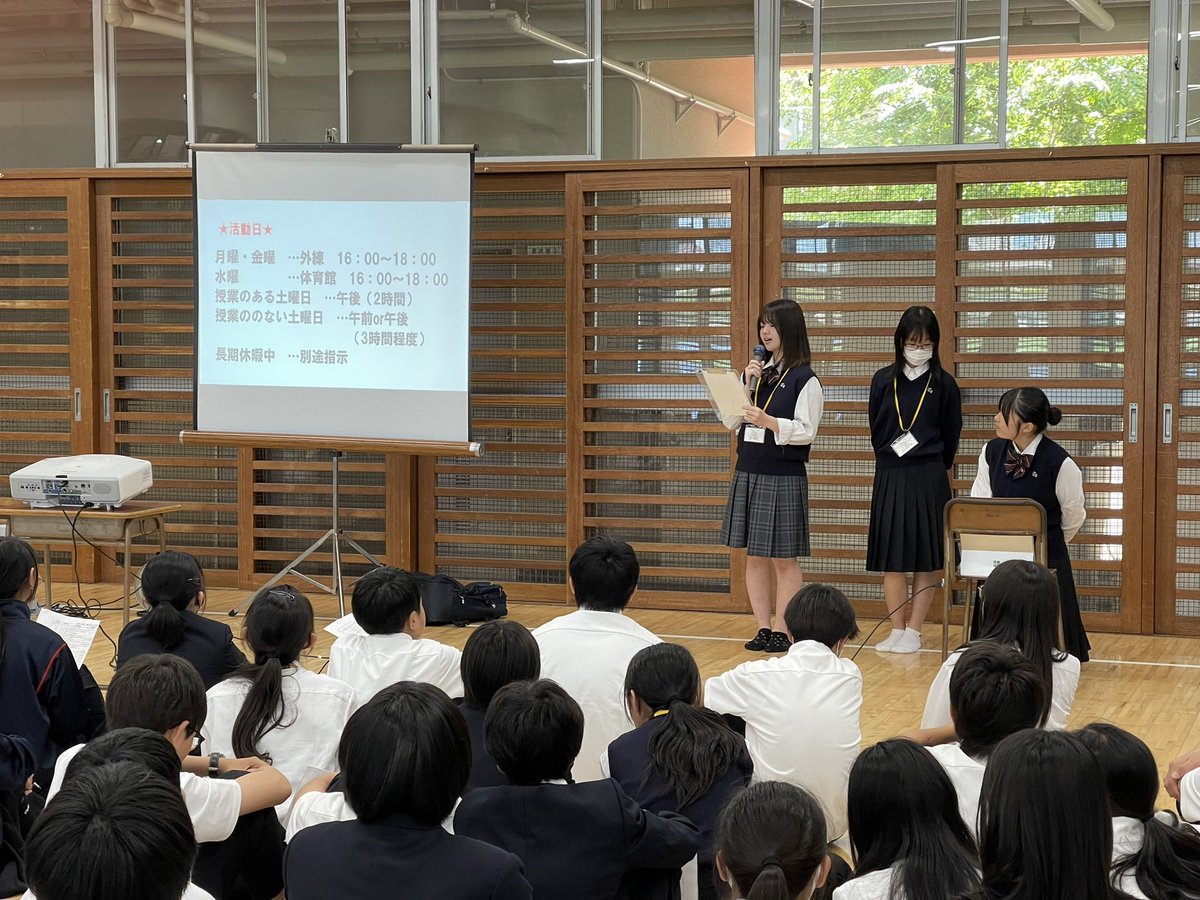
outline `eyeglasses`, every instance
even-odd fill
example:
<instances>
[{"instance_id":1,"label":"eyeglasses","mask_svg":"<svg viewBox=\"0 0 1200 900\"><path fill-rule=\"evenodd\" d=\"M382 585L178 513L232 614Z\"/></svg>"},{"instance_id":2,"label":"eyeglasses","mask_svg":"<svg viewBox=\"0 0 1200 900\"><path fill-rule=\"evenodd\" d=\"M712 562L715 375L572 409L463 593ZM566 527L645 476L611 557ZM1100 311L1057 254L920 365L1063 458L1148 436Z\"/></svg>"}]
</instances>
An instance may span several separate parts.
<instances>
[{"instance_id":1,"label":"eyeglasses","mask_svg":"<svg viewBox=\"0 0 1200 900\"><path fill-rule=\"evenodd\" d=\"M933 350L934 346L932 342L920 343L916 343L906 342L903 347L907 350Z\"/></svg>"}]
</instances>

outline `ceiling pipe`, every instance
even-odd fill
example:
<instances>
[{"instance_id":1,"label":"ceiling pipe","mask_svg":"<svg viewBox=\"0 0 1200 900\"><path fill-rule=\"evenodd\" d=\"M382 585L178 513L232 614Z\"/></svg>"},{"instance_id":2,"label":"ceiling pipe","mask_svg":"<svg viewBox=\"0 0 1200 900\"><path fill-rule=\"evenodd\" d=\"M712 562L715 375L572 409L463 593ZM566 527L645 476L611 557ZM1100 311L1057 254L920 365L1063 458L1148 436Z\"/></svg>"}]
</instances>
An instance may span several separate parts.
<instances>
[{"instance_id":1,"label":"ceiling pipe","mask_svg":"<svg viewBox=\"0 0 1200 900\"><path fill-rule=\"evenodd\" d=\"M1095 0L1067 0L1067 3L1075 9L1101 31L1111 31L1115 25L1115 18L1108 12Z\"/></svg>"},{"instance_id":2,"label":"ceiling pipe","mask_svg":"<svg viewBox=\"0 0 1200 900\"><path fill-rule=\"evenodd\" d=\"M121 27L185 41L185 27L183 23L170 21L157 16L133 11L122 4L120 0L101 0L104 21L114 27ZM193 40L197 44L252 58L257 54L254 42L238 39L204 27L193 27ZM274 64L286 64L288 55L274 47L267 50L267 59Z\"/></svg>"}]
</instances>

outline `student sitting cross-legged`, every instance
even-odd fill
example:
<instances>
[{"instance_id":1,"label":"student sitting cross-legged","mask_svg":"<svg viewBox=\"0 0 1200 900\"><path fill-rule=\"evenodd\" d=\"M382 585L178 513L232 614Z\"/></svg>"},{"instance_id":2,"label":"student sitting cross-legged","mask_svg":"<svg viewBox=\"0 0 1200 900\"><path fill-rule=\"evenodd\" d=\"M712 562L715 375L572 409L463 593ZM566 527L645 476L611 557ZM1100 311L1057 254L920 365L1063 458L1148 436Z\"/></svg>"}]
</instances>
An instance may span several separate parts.
<instances>
[{"instance_id":1,"label":"student sitting cross-legged","mask_svg":"<svg viewBox=\"0 0 1200 900\"><path fill-rule=\"evenodd\" d=\"M425 617L418 581L410 574L395 567L380 567L366 574L355 583L351 603L353 618L365 634L350 633L337 638L330 649L329 675L354 687L358 705L366 704L380 689L401 681L416 681L435 685L452 697L462 696L463 686L460 674L460 653L458 649L424 637Z\"/></svg>"},{"instance_id":2,"label":"student sitting cross-legged","mask_svg":"<svg viewBox=\"0 0 1200 900\"><path fill-rule=\"evenodd\" d=\"M559 683L581 707L585 722L583 740L572 774L577 782L604 778L599 762L609 743L632 727L626 715L622 688L629 662L638 651L661 640L623 612L636 591L641 566L631 545L600 534L581 543L569 561L569 583L579 609L542 625L533 632L541 651L541 675Z\"/></svg>"},{"instance_id":3,"label":"student sitting cross-legged","mask_svg":"<svg viewBox=\"0 0 1200 900\"><path fill-rule=\"evenodd\" d=\"M583 715L578 705L556 682L513 682L497 692L488 709L485 728L486 747L511 782L510 786L478 788L464 797L454 816L455 833L473 837L517 854L524 862L526 875L538 899L567 898L574 900L609 900L620 895L626 872L642 868L679 869L696 855L701 837L695 825L675 813L647 813L611 779L574 784L567 779L583 738Z\"/></svg>"},{"instance_id":4,"label":"student sitting cross-legged","mask_svg":"<svg viewBox=\"0 0 1200 900\"><path fill-rule=\"evenodd\" d=\"M678 812L692 821L701 831L697 878L700 899L716 897L713 870L713 836L716 818L726 802L748 784L754 769L744 740L718 714L699 706L700 675L692 654L680 644L661 643L640 650L630 663L625 682L626 704L636 728L610 743L605 761L609 773L633 799L649 812Z\"/></svg>"},{"instance_id":5,"label":"student sitting cross-legged","mask_svg":"<svg viewBox=\"0 0 1200 900\"><path fill-rule=\"evenodd\" d=\"M192 824L178 788L164 771L126 760L88 768L73 775L33 827L24 854L30 890L22 900L84 900L212 900L212 896L189 882L196 846Z\"/></svg>"},{"instance_id":6,"label":"student sitting cross-legged","mask_svg":"<svg viewBox=\"0 0 1200 900\"><path fill-rule=\"evenodd\" d=\"M432 685L403 682L384 689L351 717L342 739L344 797L358 817L347 821L328 821L302 829L290 839L284 865L287 900L326 900L340 897L362 900L530 900L533 896L516 855L461 834L450 834L442 826L465 787L471 766L471 749L463 717L445 693Z\"/></svg>"},{"instance_id":7,"label":"student sitting cross-legged","mask_svg":"<svg viewBox=\"0 0 1200 900\"><path fill-rule=\"evenodd\" d=\"M706 682L704 700L711 710L745 719L747 743L754 763L755 779L783 781L804 787L815 796L825 809L831 842L846 831L846 790L850 769L858 753L861 736L862 676L854 662L839 658L845 642L858 634L854 611L844 593L829 585L811 584L798 591L783 614L793 642L786 655L746 663Z\"/></svg>"},{"instance_id":8,"label":"student sitting cross-legged","mask_svg":"<svg viewBox=\"0 0 1200 900\"><path fill-rule=\"evenodd\" d=\"M945 770L956 790L960 814L973 836L976 830L979 800L987 759L996 745L1007 736L1027 728L1042 727L1049 713L1051 698L1050 687L1030 660L1013 647L980 640L964 649L950 677L950 710L953 726L931 729L917 729L902 735L926 746Z\"/></svg>"},{"instance_id":9,"label":"student sitting cross-legged","mask_svg":"<svg viewBox=\"0 0 1200 900\"><path fill-rule=\"evenodd\" d=\"M166 654L140 656L116 670L107 695L108 720L113 729L144 728L164 736L176 750L175 775L192 821L196 841L201 844L196 881L220 899L238 886L254 898L270 898L279 892L282 836L273 808L286 800L291 788L284 776L258 759L238 759L188 755L207 715L204 684L193 666L181 657ZM60 756L48 794L52 805L72 761L92 744L73 746ZM93 740L113 741L106 735Z\"/></svg>"}]
</instances>

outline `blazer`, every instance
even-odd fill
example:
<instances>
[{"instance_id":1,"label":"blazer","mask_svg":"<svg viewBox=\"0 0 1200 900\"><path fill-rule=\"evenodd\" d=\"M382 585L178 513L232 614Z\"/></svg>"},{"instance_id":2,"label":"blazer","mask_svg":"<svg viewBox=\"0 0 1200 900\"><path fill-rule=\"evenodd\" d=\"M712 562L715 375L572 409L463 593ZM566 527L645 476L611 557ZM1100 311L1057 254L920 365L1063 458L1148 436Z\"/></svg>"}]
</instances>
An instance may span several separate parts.
<instances>
[{"instance_id":1,"label":"blazer","mask_svg":"<svg viewBox=\"0 0 1200 900\"><path fill-rule=\"evenodd\" d=\"M505 786L509 784L509 780L499 769L494 759L487 752L484 742L484 726L486 711L461 699L457 705L466 722L472 749L472 763L470 776L465 791L470 791L480 787Z\"/></svg>"},{"instance_id":2,"label":"blazer","mask_svg":"<svg viewBox=\"0 0 1200 900\"><path fill-rule=\"evenodd\" d=\"M193 612L186 611L181 613L185 623L184 637L180 644L168 650L148 634L145 619L134 619L122 631L118 639L118 667L139 655L168 653L184 658L193 664L204 682L206 690L221 681L246 661L244 654L234 644L231 630L226 624L208 619Z\"/></svg>"},{"instance_id":3,"label":"blazer","mask_svg":"<svg viewBox=\"0 0 1200 900\"><path fill-rule=\"evenodd\" d=\"M516 854L523 861L527 877L538 900L610 900L627 896L622 883L627 872L637 869L679 869L695 856L700 843L699 829L686 818L673 813L647 813L611 779L576 784L548 783L539 785L480 788L464 796L454 816L455 834L473 837Z\"/></svg>"},{"instance_id":4,"label":"blazer","mask_svg":"<svg viewBox=\"0 0 1200 900\"><path fill-rule=\"evenodd\" d=\"M400 897L411 900L532 900L532 889L522 873L521 861L513 854L470 838L450 834L439 825L425 826L402 813L371 824L356 821L329 822L305 828L293 837L284 855L284 881L287 900L393 900Z\"/></svg>"}]
</instances>

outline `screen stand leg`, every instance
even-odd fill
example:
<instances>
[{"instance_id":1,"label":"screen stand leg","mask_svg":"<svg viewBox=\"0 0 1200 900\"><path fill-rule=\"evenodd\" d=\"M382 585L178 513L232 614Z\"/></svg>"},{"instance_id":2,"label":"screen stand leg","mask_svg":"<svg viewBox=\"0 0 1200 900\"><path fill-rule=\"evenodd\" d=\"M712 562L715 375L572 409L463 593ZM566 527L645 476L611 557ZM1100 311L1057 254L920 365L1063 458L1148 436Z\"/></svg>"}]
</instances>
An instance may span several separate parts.
<instances>
[{"instance_id":1,"label":"screen stand leg","mask_svg":"<svg viewBox=\"0 0 1200 900\"><path fill-rule=\"evenodd\" d=\"M289 576L294 576L327 593L335 595L338 601L339 618L346 614L342 569L342 543L346 544L353 551L377 567L383 566L382 562L343 531L340 524L339 495L339 461L343 452L331 450L331 506L332 520L330 529L320 536L317 540L254 593L268 590ZM315 553L327 545L331 548L332 560L330 584L326 584L298 571L297 567ZM237 616L252 599L253 594L229 611L229 616Z\"/></svg>"}]
</instances>

